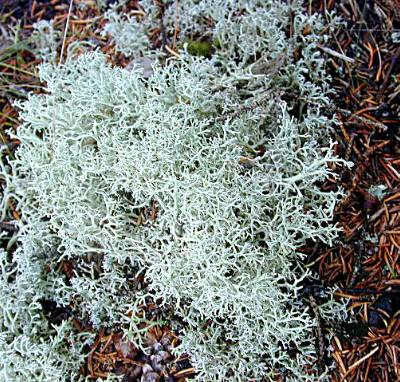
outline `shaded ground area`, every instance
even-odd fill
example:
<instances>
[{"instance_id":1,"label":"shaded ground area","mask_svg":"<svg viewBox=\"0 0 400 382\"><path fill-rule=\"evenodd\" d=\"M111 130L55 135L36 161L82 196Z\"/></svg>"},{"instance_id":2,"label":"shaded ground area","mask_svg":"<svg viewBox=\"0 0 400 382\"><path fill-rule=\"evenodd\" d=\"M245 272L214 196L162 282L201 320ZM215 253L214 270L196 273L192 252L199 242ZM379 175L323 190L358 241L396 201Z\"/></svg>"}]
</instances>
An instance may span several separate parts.
<instances>
[{"instance_id":1,"label":"shaded ground area","mask_svg":"<svg viewBox=\"0 0 400 382\"><path fill-rule=\"evenodd\" d=\"M351 382L400 381L399 348L400 344L400 144L400 5L395 1L374 1L338 0L313 2L312 7L329 18L327 11L335 9L344 21L343 26L332 33L330 43L321 48L328 59L336 95L337 114L340 121L336 131L337 154L355 163L353 167L341 175L339 184L347 195L337 207L335 215L337 222L343 229L343 234L335 247L327 248L318 244L304 249L310 256L310 265L319 275L322 283L306 285L311 307L318 317L319 293L329 286L339 287L337 295L348 298L350 315L348 323L336 323L319 320L319 329L316 335L320 366L334 362L333 380ZM123 342L119 331L100 331L81 372L92 377L105 377L111 370L124 376L124 381L179 381L194 373L188 358L174 359L170 351L180 340L169 328L155 325L149 330L148 339L152 354L146 355L130 343ZM14 97L24 97L29 90L40 91L34 69L38 62L23 39L16 44L10 36L0 41L0 127L1 143L8 145L10 159L18 142L9 140L5 131L18 125L17 114L12 105ZM29 36L34 22L43 19L53 19L56 28L63 30L67 18L68 0L5 0L0 5L1 25L15 25L21 19L21 36ZM102 23L99 11L92 1L76 2L87 6L74 8L66 44L82 39L93 39L106 52L113 54L112 44L94 32ZM73 316L73 312L55 309L51 302L44 302L42 307L52 322ZM10 220L19 218L18 212L11 204L8 218L0 223L0 228L12 233L15 228ZM158 308L151 304L143 309L152 322L158 320ZM89 324L74 320L77 331L90 329ZM333 334L331 344L324 342L322 336L329 333ZM66 263L59 268L65 273L71 272L70 264ZM337 183L328 183L322 187L337 187ZM122 59L114 55L115 62Z\"/></svg>"},{"instance_id":2,"label":"shaded ground area","mask_svg":"<svg viewBox=\"0 0 400 382\"><path fill-rule=\"evenodd\" d=\"M330 48L335 52L327 51L337 98L338 115L340 123L336 132L338 154L354 163L353 168L343 174L340 183L347 195L336 208L336 220L343 230L341 241L333 248L314 247L314 266L325 286L334 285L341 289L337 294L350 299L349 308L354 322L332 327L335 334L332 341L333 351L332 355L337 364L334 374L334 381L398 381L400 377L399 351L400 341L400 227L400 55L400 4L394 1L326 1L315 5L321 12L334 9L346 20L344 26L334 33ZM324 323L327 327L332 323Z\"/></svg>"}]
</instances>

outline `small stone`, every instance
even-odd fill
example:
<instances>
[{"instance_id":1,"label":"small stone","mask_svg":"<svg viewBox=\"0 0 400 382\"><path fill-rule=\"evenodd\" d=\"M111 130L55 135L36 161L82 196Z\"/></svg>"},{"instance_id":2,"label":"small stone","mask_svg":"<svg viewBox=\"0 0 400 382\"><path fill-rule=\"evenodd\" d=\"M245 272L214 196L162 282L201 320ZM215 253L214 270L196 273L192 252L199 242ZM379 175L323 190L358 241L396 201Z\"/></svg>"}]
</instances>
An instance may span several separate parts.
<instances>
[{"instance_id":1,"label":"small stone","mask_svg":"<svg viewBox=\"0 0 400 382\"><path fill-rule=\"evenodd\" d=\"M157 342L152 345L152 349L154 353L158 353L158 352L162 351L163 347L161 343Z\"/></svg>"},{"instance_id":2,"label":"small stone","mask_svg":"<svg viewBox=\"0 0 400 382\"><path fill-rule=\"evenodd\" d=\"M164 348L170 345L171 345L172 339L173 339L171 335L167 334L164 334L161 339L160 342L161 344Z\"/></svg>"},{"instance_id":3,"label":"small stone","mask_svg":"<svg viewBox=\"0 0 400 382\"><path fill-rule=\"evenodd\" d=\"M158 354L161 358L164 361L169 361L167 360L171 359L171 354L169 352L165 351L160 351Z\"/></svg>"},{"instance_id":4,"label":"small stone","mask_svg":"<svg viewBox=\"0 0 400 382\"><path fill-rule=\"evenodd\" d=\"M151 365L155 372L161 372L163 369L162 361L163 361L162 357L159 355L153 355L150 357L151 361Z\"/></svg>"},{"instance_id":5,"label":"small stone","mask_svg":"<svg viewBox=\"0 0 400 382\"><path fill-rule=\"evenodd\" d=\"M131 342L120 337L119 337L115 340L114 341L114 345L116 349L120 356L124 358L131 359L131 360L135 359L136 355L137 355L138 351L134 344Z\"/></svg>"},{"instance_id":6,"label":"small stone","mask_svg":"<svg viewBox=\"0 0 400 382\"><path fill-rule=\"evenodd\" d=\"M158 382L160 381L160 377L157 373L153 372L149 372L149 373L143 375L140 381L143 382Z\"/></svg>"}]
</instances>

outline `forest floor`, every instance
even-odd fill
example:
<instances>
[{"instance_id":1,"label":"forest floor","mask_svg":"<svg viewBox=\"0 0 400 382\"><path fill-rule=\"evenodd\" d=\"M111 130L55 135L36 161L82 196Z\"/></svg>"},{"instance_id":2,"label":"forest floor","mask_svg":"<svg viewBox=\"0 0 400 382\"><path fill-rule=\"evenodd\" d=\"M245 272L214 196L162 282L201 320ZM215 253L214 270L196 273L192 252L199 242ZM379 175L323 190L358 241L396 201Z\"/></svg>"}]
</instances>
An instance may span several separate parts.
<instances>
[{"instance_id":1,"label":"forest floor","mask_svg":"<svg viewBox=\"0 0 400 382\"><path fill-rule=\"evenodd\" d=\"M339 121L333 139L337 141L337 154L354 163L353 167L341 173L338 180L326 182L322 187L327 189L341 186L347 194L336 208L335 220L344 231L334 248L318 244L302 248L308 255L307 266L319 274L320 282L305 286L305 293L318 321L317 340L320 366L332 364L332 380L344 382L400 382L400 141L400 4L395 0L322 0L307 2L310 11L317 11L329 18L327 11L334 9L343 19L343 25L331 33L330 43L320 48L325 53L336 94L335 105ZM53 20L55 29L63 34L68 19L68 30L65 41L66 48L76 41L91 40L110 56L113 62L123 66L129 63L114 51L112 43L98 32L104 22L95 0L76 0L70 13L68 0L2 0L0 6L0 54L0 143L8 145L10 158L19 143L9 139L5 131L18 127L18 115L13 105L15 99L24 98L29 91L40 91L36 68L40 62L31 51L27 42L32 33L34 23L40 20ZM82 372L95 378L124 367L118 357L127 350L120 350L120 334L100 331ZM330 322L319 317L317 306L323 292L330 287L336 287L338 297L348 298L349 321L342 323ZM187 359L182 358L171 362L169 381L182 380L193 375L194 371ZM153 327L150 336L155 341L179 341L167 327ZM130 359L141 365L149 359L135 353ZM18 41L6 30L19 24ZM9 221L1 221L0 229L12 231L14 227ZM18 211L10 205L12 217L19 220ZM133 373L126 378L126 382L138 380ZM326 338L329 333L332 341L327 343ZM63 265L68 273L68 264Z\"/></svg>"},{"instance_id":2,"label":"forest floor","mask_svg":"<svg viewBox=\"0 0 400 382\"><path fill-rule=\"evenodd\" d=\"M339 287L337 294L349 298L349 308L353 321L336 328L332 343L333 349L332 355L336 362L334 380L351 382L400 381L400 260L400 29L400 3L393 1L328 1L328 8L335 8L345 21L345 25L333 33L330 48L340 55L327 51L336 95L337 114L340 121L336 134L338 155L355 163L352 168L341 175L340 184L347 194L335 210L336 220L343 229L343 236L334 248L313 247L313 266L320 276L322 285ZM322 4L317 10L324 13L325 9Z\"/></svg>"}]
</instances>

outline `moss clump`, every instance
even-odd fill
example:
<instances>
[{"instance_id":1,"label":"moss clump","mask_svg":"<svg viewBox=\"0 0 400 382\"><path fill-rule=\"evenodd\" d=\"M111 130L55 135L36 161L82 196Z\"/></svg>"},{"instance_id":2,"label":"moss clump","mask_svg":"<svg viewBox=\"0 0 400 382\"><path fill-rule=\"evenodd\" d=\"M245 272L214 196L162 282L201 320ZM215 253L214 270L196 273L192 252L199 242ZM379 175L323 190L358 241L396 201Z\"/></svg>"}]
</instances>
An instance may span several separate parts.
<instances>
[{"instance_id":1,"label":"moss clump","mask_svg":"<svg viewBox=\"0 0 400 382\"><path fill-rule=\"evenodd\" d=\"M190 55L202 57L211 57L212 54L214 49L213 44L209 41L193 41L189 40L188 42L187 40L187 50Z\"/></svg>"}]
</instances>

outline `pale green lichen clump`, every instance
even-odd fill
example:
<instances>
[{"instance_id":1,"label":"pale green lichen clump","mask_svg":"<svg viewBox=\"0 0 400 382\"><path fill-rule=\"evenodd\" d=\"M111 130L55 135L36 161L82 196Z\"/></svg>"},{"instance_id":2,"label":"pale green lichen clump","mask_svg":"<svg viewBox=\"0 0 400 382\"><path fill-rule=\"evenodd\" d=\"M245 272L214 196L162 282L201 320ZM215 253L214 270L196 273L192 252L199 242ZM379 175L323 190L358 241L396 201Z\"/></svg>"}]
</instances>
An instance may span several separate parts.
<instances>
[{"instance_id":1,"label":"pale green lichen clump","mask_svg":"<svg viewBox=\"0 0 400 382\"><path fill-rule=\"evenodd\" d=\"M0 359L0 377L13 382L42 373L42 381L74 381L81 361L79 343L71 347L67 322L49 331L40 312L39 299L51 299L61 306L69 306L79 318L89 317L95 327L121 327L134 336L126 327L126 314L148 298L172 307L181 324L179 353L189 353L199 381L249 381L281 375L285 381L313 381L319 377L306 372L306 366L315 362L314 322L297 295L306 274L296 265L300 257L296 249L310 239L331 243L338 231L331 221L338 193L320 190L319 184L332 174L328 164L338 163L327 137L333 119L324 113L330 104L323 60L316 47L323 27L317 16L305 16L299 6L270 1L212 1L182 2L180 40L192 39L202 30L217 42L210 57L195 57L182 50L179 58L155 66L148 79L143 76L140 68L124 69L109 66L100 53L88 53L57 67L45 63L39 71L47 94L33 95L20 105L22 123L16 134L21 143L10 175L3 169L8 184L3 204L14 197L21 212L19 246L12 259L2 254L1 305L2 313L0 345L7 356ZM20 341L27 340L43 370L30 368L31 356L18 350ZM62 258L74 263L74 275L70 280L58 269ZM144 271L148 285L139 291L132 278ZM173 6L166 11L166 29L174 27ZM90 338L82 337L80 346Z\"/></svg>"}]
</instances>

